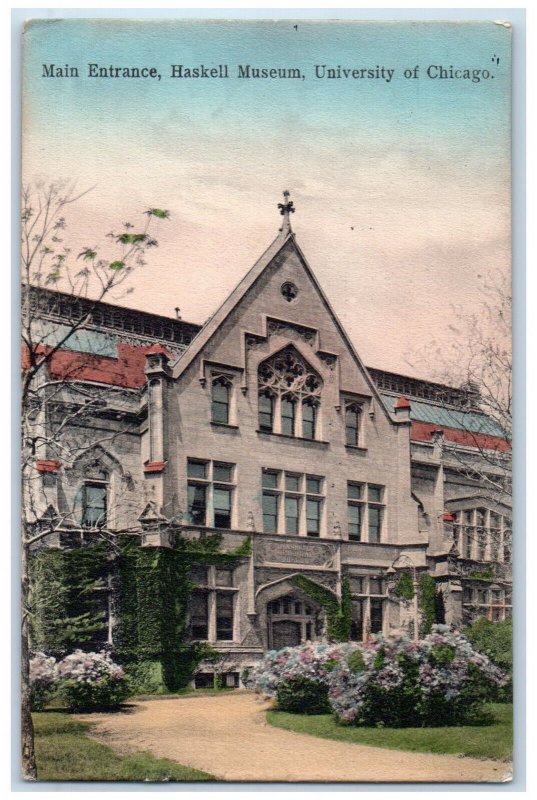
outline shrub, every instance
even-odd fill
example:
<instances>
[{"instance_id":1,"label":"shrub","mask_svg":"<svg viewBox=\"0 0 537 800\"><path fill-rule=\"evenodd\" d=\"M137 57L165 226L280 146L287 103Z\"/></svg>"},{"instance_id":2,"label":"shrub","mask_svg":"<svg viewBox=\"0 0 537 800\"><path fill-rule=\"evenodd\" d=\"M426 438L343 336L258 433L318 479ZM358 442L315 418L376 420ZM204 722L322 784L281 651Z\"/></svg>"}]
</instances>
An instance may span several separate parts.
<instances>
[{"instance_id":1,"label":"shrub","mask_svg":"<svg viewBox=\"0 0 537 800\"><path fill-rule=\"evenodd\" d=\"M418 642L410 641L406 636L395 634L388 638L377 635L364 644L349 643L336 645L310 644L269 653L249 676L249 684L268 695L277 697L280 707L291 702L298 713L313 713L303 698L294 703L293 694L312 692L312 698L321 696L321 690L311 688L312 683L327 687L330 706L340 721L360 725L382 725L394 727L458 724L477 719L484 702L494 698L494 693L506 680L504 675L487 657L476 652L466 638L444 625L436 625L428 636ZM306 682L294 685L298 678Z\"/></svg>"},{"instance_id":2,"label":"shrub","mask_svg":"<svg viewBox=\"0 0 537 800\"><path fill-rule=\"evenodd\" d=\"M498 699L503 702L512 702L512 677L513 659L512 638L513 634L511 617L503 621L492 622L481 616L472 625L464 630L464 634L478 652L487 656L493 663L506 672L509 678L505 685L499 688Z\"/></svg>"},{"instance_id":3,"label":"shrub","mask_svg":"<svg viewBox=\"0 0 537 800\"><path fill-rule=\"evenodd\" d=\"M350 671L354 673L358 673L362 672L365 668L365 663L363 655L360 649L357 649L348 656L347 660L347 664ZM337 664L337 661L334 665L334 668Z\"/></svg>"},{"instance_id":4,"label":"shrub","mask_svg":"<svg viewBox=\"0 0 537 800\"><path fill-rule=\"evenodd\" d=\"M42 710L50 699L54 691L58 678L56 661L53 656L48 656L40 651L31 657L29 664L30 682L30 700L32 711L38 711Z\"/></svg>"},{"instance_id":5,"label":"shrub","mask_svg":"<svg viewBox=\"0 0 537 800\"><path fill-rule=\"evenodd\" d=\"M381 724L396 727L425 725L430 726L457 724L476 720L484 702L494 698L494 690L506 680L501 672L484 656L474 651L470 643L460 633L450 632L447 626L435 625L430 634L418 642L413 642L401 635L384 639L381 635L361 647L366 669L357 673L352 670L347 659L328 675L330 702L338 717L343 721L366 725Z\"/></svg>"},{"instance_id":6,"label":"shrub","mask_svg":"<svg viewBox=\"0 0 537 800\"><path fill-rule=\"evenodd\" d=\"M279 710L293 713L314 714L330 713L331 709L328 699L328 688L325 683L300 676L285 681L278 687L276 695L277 701L277 706Z\"/></svg>"},{"instance_id":7,"label":"shrub","mask_svg":"<svg viewBox=\"0 0 537 800\"><path fill-rule=\"evenodd\" d=\"M326 682L326 675L338 665L342 657L350 651L350 644L328 644L324 643L314 644L309 643L298 647L286 647L279 651L269 651L261 662L254 667L249 673L245 683L248 687L256 689L265 695L271 697L276 697L278 687L284 682L297 677L303 677L312 680Z\"/></svg>"},{"instance_id":8,"label":"shrub","mask_svg":"<svg viewBox=\"0 0 537 800\"><path fill-rule=\"evenodd\" d=\"M57 666L61 694L71 710L84 710L105 709L117 707L130 693L129 686L122 668L113 662L108 654L103 651L99 653L86 653L81 650L77 650L65 657Z\"/></svg>"}]
</instances>

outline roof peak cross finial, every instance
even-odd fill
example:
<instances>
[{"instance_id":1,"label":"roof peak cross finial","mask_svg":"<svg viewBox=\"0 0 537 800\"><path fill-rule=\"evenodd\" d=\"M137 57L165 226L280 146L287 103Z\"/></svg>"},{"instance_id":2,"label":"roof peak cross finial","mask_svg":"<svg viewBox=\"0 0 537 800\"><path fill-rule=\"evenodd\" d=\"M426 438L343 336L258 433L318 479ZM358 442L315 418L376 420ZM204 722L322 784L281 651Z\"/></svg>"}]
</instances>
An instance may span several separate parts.
<instances>
[{"instance_id":1,"label":"roof peak cross finial","mask_svg":"<svg viewBox=\"0 0 537 800\"><path fill-rule=\"evenodd\" d=\"M283 217L282 225L279 230L285 234L291 232L290 214L295 212L293 201L289 200L290 194L288 190L283 191L284 203L279 203L278 206L280 213Z\"/></svg>"}]
</instances>

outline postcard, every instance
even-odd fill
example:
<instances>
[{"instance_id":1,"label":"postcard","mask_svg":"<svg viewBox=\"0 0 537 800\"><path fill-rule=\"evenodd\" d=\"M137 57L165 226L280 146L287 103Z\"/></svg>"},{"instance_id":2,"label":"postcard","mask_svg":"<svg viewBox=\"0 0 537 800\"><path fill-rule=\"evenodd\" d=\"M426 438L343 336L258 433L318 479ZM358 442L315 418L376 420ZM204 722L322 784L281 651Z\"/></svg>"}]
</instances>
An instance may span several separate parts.
<instances>
[{"instance_id":1,"label":"postcard","mask_svg":"<svg viewBox=\"0 0 537 800\"><path fill-rule=\"evenodd\" d=\"M22 441L22 775L29 781L467 783L510 781L512 773L511 228L511 22L505 21L134 20L29 19L24 26L21 219Z\"/></svg>"}]
</instances>

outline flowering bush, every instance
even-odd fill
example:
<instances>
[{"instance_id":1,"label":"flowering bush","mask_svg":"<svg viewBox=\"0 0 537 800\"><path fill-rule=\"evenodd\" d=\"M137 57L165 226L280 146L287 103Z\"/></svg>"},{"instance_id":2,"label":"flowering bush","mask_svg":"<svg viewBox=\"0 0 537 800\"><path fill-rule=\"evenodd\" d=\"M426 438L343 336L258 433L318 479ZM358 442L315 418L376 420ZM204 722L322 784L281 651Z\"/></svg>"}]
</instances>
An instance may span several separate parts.
<instances>
[{"instance_id":1,"label":"flowering bush","mask_svg":"<svg viewBox=\"0 0 537 800\"><path fill-rule=\"evenodd\" d=\"M388 639L379 634L363 644L314 645L310 644L269 653L250 675L250 685L270 696L276 696L280 684L299 676L327 685L330 705L338 718L344 722L364 725L409 726L457 724L474 718L484 701L492 699L495 691L505 680L503 673L484 656L476 652L468 641L459 632L451 632L446 625L435 625L428 636L418 642L413 642L403 635L394 633Z\"/></svg>"},{"instance_id":2,"label":"flowering bush","mask_svg":"<svg viewBox=\"0 0 537 800\"><path fill-rule=\"evenodd\" d=\"M269 651L261 662L250 671L245 682L247 686L258 690L265 695L271 697L276 697L279 686L285 682L298 677L326 683L326 679L328 674L349 650L349 644L308 643L299 647L287 647L277 651Z\"/></svg>"},{"instance_id":3,"label":"flowering bush","mask_svg":"<svg viewBox=\"0 0 537 800\"><path fill-rule=\"evenodd\" d=\"M73 710L104 708L110 708L118 705L129 695L129 687L123 669L112 661L109 655L103 651L99 653L76 650L58 663L57 668L58 677L61 683L61 692L69 707Z\"/></svg>"},{"instance_id":4,"label":"flowering bush","mask_svg":"<svg viewBox=\"0 0 537 800\"><path fill-rule=\"evenodd\" d=\"M52 695L57 681L57 666L56 659L41 652L36 652L30 659L29 665L30 685L30 701L32 710L37 711L42 710Z\"/></svg>"}]
</instances>

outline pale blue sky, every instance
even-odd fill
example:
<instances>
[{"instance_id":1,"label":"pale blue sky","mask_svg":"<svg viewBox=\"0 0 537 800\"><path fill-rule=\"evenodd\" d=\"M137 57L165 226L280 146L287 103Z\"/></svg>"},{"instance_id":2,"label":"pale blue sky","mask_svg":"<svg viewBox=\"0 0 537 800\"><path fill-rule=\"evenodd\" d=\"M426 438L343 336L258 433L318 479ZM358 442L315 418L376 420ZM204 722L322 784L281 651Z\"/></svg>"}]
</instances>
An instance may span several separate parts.
<instances>
[{"instance_id":1,"label":"pale blue sky","mask_svg":"<svg viewBox=\"0 0 537 800\"><path fill-rule=\"evenodd\" d=\"M98 184L73 212L70 232L84 245L97 243L103 233L152 204L171 209L172 217L128 303L169 315L178 304L186 318L203 322L275 236L279 222L275 207L282 189L290 188L298 210L292 221L300 244L366 363L409 372L405 354L429 336L450 337L451 303L470 309L475 305L480 276L490 269L509 269L509 233L510 31L495 23L326 23L290 22L123 22L70 20L34 23L25 34L24 107L24 172L27 179L39 173L55 178L77 178L81 187ZM315 80L314 65L361 67L385 66L396 71L393 80ZM87 63L159 67L163 80L94 79L86 77ZM237 63L249 65L299 67L306 76L305 81L235 79ZM170 63L211 66L227 62L232 77L227 80L171 80ZM430 80L424 73L429 64L489 70L495 78L477 83L465 80ZM78 65L81 79L42 78L42 63ZM406 80L401 72L419 64L421 78Z\"/></svg>"}]
</instances>

